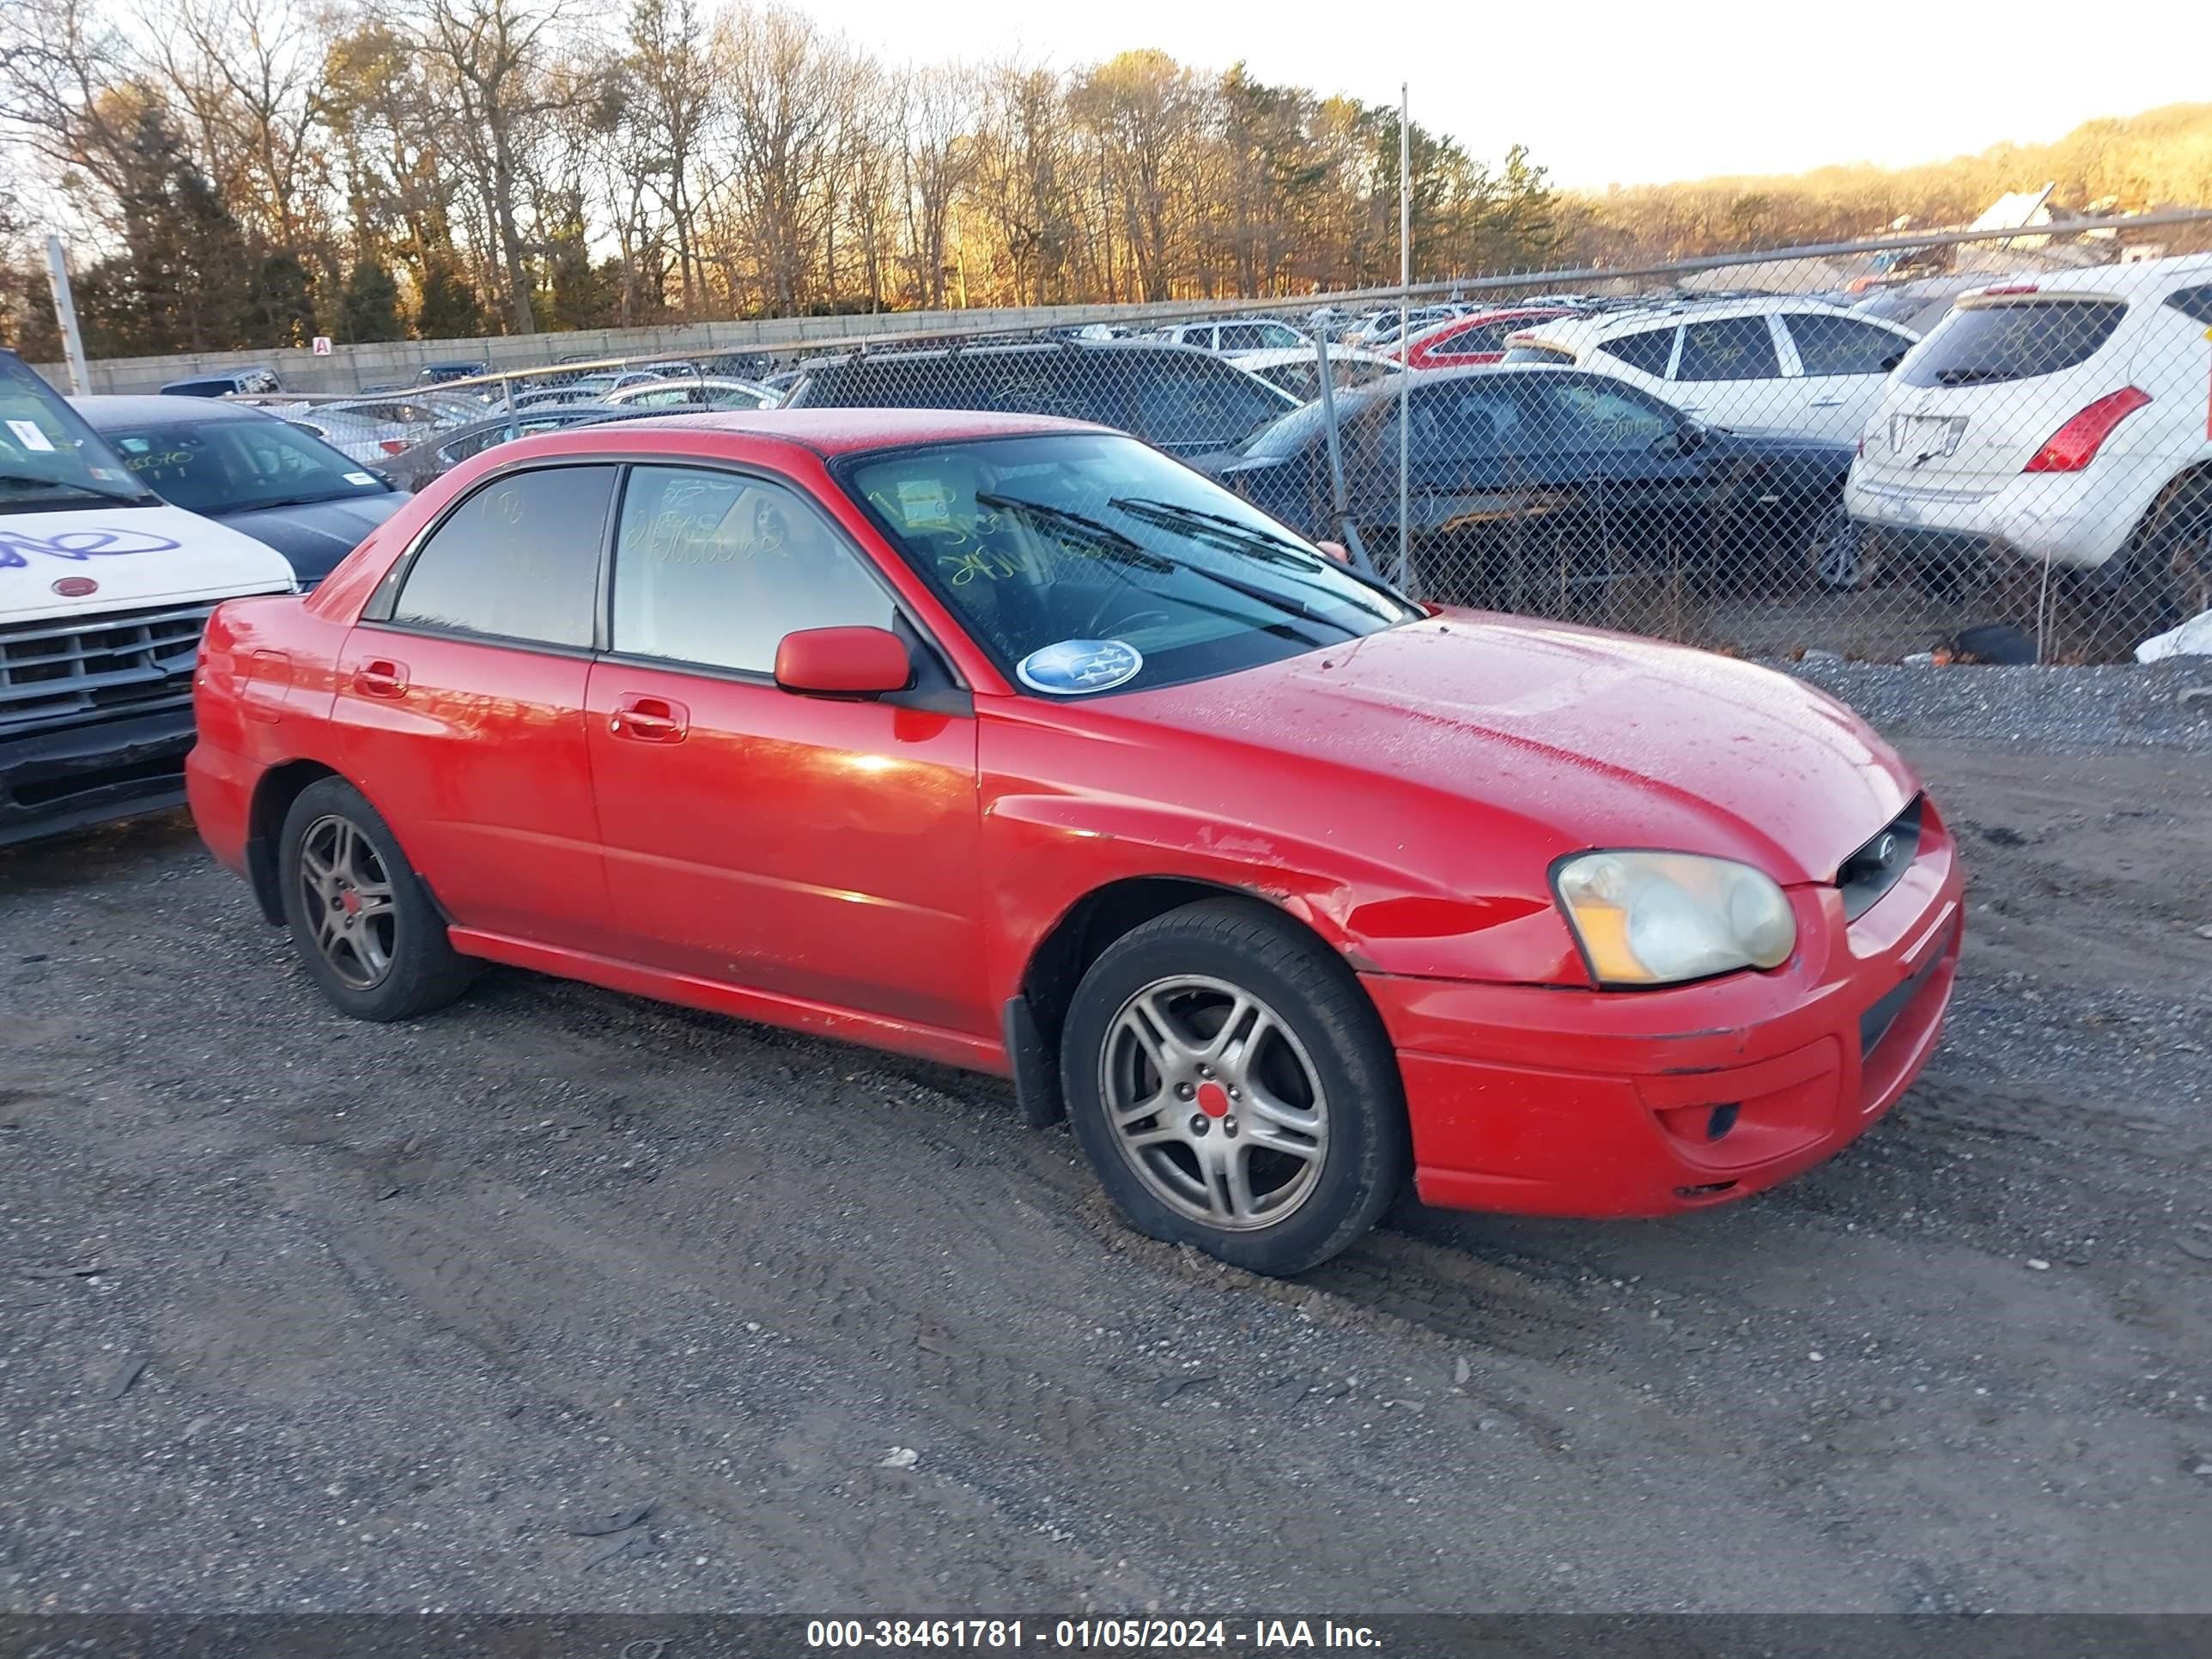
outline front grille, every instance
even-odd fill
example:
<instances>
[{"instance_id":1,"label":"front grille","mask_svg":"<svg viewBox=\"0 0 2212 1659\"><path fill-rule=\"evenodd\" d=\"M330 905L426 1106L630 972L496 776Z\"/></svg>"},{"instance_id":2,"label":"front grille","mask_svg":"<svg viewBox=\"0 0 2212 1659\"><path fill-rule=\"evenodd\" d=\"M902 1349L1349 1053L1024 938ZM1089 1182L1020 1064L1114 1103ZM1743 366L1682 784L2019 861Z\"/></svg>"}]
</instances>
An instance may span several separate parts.
<instances>
[{"instance_id":1,"label":"front grille","mask_svg":"<svg viewBox=\"0 0 2212 1659\"><path fill-rule=\"evenodd\" d=\"M1855 921L1869 910L1897 884L1917 855L1922 831L1922 800L1917 797L1898 816L1845 860L1838 870L1836 883L1842 897L1846 920Z\"/></svg>"},{"instance_id":2,"label":"front grille","mask_svg":"<svg viewBox=\"0 0 2212 1659\"><path fill-rule=\"evenodd\" d=\"M113 713L144 714L190 702L197 647L213 605L155 606L87 617L0 626L0 734L21 732Z\"/></svg>"}]
</instances>

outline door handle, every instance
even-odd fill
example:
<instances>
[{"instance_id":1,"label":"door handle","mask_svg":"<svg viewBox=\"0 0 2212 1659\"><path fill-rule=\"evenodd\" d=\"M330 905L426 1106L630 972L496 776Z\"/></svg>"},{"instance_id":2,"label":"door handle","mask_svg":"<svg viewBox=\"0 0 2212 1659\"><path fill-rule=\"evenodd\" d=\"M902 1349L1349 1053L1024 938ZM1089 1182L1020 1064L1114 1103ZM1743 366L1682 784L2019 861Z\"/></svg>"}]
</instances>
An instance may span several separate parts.
<instances>
[{"instance_id":1,"label":"door handle","mask_svg":"<svg viewBox=\"0 0 2212 1659\"><path fill-rule=\"evenodd\" d=\"M688 732L688 710L679 702L653 696L630 694L619 699L609 720L609 732L615 737L641 742L670 744L682 741Z\"/></svg>"},{"instance_id":2,"label":"door handle","mask_svg":"<svg viewBox=\"0 0 2212 1659\"><path fill-rule=\"evenodd\" d=\"M374 659L359 665L354 673L353 683L356 690L365 696L389 699L403 697L407 691L409 682L406 665L391 659Z\"/></svg>"},{"instance_id":3,"label":"door handle","mask_svg":"<svg viewBox=\"0 0 2212 1659\"><path fill-rule=\"evenodd\" d=\"M1821 409L1838 407L1842 406L1844 400L1839 398L1834 398L1814 400L1810 404L1810 407Z\"/></svg>"}]
</instances>

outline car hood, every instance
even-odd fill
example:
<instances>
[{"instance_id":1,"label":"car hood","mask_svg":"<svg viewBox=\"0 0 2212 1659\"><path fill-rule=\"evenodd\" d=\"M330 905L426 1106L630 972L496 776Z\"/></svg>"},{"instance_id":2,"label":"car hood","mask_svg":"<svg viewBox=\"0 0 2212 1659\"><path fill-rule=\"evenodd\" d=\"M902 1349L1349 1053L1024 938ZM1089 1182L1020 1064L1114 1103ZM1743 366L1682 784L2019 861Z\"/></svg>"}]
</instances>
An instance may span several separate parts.
<instances>
[{"instance_id":1,"label":"car hood","mask_svg":"<svg viewBox=\"0 0 2212 1659\"><path fill-rule=\"evenodd\" d=\"M411 499L408 491L394 490L372 495L296 505L245 509L221 514L221 523L272 548L285 556L303 587L319 582L353 548Z\"/></svg>"},{"instance_id":2,"label":"car hood","mask_svg":"<svg viewBox=\"0 0 2212 1659\"><path fill-rule=\"evenodd\" d=\"M1856 714L1817 690L1782 673L1680 647L1543 622L1446 611L1429 619L1225 678L1103 700L1126 715L1370 777L1373 787L1343 802L1342 812L1389 813L1394 790L1408 787L1519 816L1559 854L1595 847L1661 848L1745 860L1784 882L1824 881L1915 795L1917 784L1900 760Z\"/></svg>"},{"instance_id":3,"label":"car hood","mask_svg":"<svg viewBox=\"0 0 2212 1659\"><path fill-rule=\"evenodd\" d=\"M111 612L119 609L177 602L209 603L225 598L293 590L293 570L277 552L224 525L167 503L140 506L118 503L71 510L0 512L0 619L9 622ZM96 582L89 595L57 592L56 583Z\"/></svg>"}]
</instances>

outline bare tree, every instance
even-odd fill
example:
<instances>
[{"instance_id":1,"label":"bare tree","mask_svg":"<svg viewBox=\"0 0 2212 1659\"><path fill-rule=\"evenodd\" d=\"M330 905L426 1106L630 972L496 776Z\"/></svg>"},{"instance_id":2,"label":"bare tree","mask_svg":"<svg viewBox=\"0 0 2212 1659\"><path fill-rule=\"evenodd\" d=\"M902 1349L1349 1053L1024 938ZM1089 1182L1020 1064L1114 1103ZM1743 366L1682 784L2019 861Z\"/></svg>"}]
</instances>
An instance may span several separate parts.
<instances>
[{"instance_id":1,"label":"bare tree","mask_svg":"<svg viewBox=\"0 0 2212 1659\"><path fill-rule=\"evenodd\" d=\"M549 75L561 0L423 0L413 20L418 46L436 88L450 95L459 156L467 167L494 241L512 330L520 335L535 332L530 275L518 211L523 188L523 148L532 123L563 107L568 100Z\"/></svg>"},{"instance_id":2,"label":"bare tree","mask_svg":"<svg viewBox=\"0 0 2212 1659\"><path fill-rule=\"evenodd\" d=\"M938 64L909 69L902 80L902 170L915 298L927 309L944 309L951 229L956 201L975 170L975 153L972 131L977 90L973 75L958 65Z\"/></svg>"},{"instance_id":3,"label":"bare tree","mask_svg":"<svg viewBox=\"0 0 2212 1659\"><path fill-rule=\"evenodd\" d=\"M692 0L635 0L629 19L629 49L625 64L634 90L630 112L650 173L669 216L677 252L681 301L685 316L695 315L703 295L703 274L694 252L696 207L690 184L702 133L714 113L718 84L708 59L708 35Z\"/></svg>"},{"instance_id":4,"label":"bare tree","mask_svg":"<svg viewBox=\"0 0 2212 1659\"><path fill-rule=\"evenodd\" d=\"M747 8L727 11L719 19L710 44L713 70L726 88L725 123L732 151L726 188L743 242L743 256L755 274L763 301L775 314L793 315L812 297L811 251L817 246L833 204L831 172L841 52L805 17L779 9Z\"/></svg>"}]
</instances>

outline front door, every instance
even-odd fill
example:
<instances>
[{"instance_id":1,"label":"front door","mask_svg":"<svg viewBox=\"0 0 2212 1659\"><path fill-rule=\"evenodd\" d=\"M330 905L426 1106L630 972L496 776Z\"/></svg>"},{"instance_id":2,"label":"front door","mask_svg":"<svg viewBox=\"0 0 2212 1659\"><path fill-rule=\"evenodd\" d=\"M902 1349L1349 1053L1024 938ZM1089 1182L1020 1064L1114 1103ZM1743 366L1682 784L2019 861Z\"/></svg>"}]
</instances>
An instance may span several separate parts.
<instances>
[{"instance_id":1,"label":"front door","mask_svg":"<svg viewBox=\"0 0 2212 1659\"><path fill-rule=\"evenodd\" d=\"M606 465L550 465L495 477L475 491L437 526L411 559L396 564L343 647L332 719L341 735L343 768L383 815L447 915L462 927L574 949L605 951L609 921L583 717L599 569L615 470Z\"/></svg>"},{"instance_id":2,"label":"front door","mask_svg":"<svg viewBox=\"0 0 2212 1659\"><path fill-rule=\"evenodd\" d=\"M696 467L640 466L630 473L615 544L610 653L591 669L587 728L611 892L627 957L663 969L812 1002L983 1036L997 1029L981 989L975 724L972 717L889 702L836 700L787 694L772 678L776 647L787 632L826 625L893 625L895 603L861 553L796 489L758 476Z\"/></svg>"}]
</instances>

